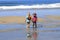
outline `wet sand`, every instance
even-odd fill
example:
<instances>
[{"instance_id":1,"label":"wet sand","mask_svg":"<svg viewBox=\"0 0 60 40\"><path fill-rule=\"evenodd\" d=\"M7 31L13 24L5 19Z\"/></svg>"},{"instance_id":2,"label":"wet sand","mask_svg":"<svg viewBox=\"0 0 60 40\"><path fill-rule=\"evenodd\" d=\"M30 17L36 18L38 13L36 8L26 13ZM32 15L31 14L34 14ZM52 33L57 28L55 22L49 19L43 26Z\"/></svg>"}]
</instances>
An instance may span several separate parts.
<instances>
[{"instance_id":1,"label":"wet sand","mask_svg":"<svg viewBox=\"0 0 60 40\"><path fill-rule=\"evenodd\" d=\"M18 24L20 25L16 24L6 24L8 25L2 24L4 25L0 25L0 40L60 40L60 27L54 28L49 28L41 27L39 28L40 27L36 28L32 28L26 29L26 25L24 25ZM31 34L30 37L28 37L29 35L27 34Z\"/></svg>"},{"instance_id":2,"label":"wet sand","mask_svg":"<svg viewBox=\"0 0 60 40\"><path fill-rule=\"evenodd\" d=\"M32 32L29 31L29 32L27 32L28 30L25 30L25 31L24 30L15 30L15 31L9 31L9 32L0 32L0 40L35 40L36 39L36 40L60 40L60 31L57 32L50 32L48 31L48 32L41 32L40 30L39 32L35 32L36 30L35 31L32 30ZM31 38L27 37L27 35L28 33L31 33ZM37 36L35 39L33 35ZM38 30L38 29L37 29Z\"/></svg>"},{"instance_id":3,"label":"wet sand","mask_svg":"<svg viewBox=\"0 0 60 40\"><path fill-rule=\"evenodd\" d=\"M57 18L56 20L53 16L50 20L50 17L46 17L46 19L40 18L38 18L38 24L37 22L38 28L37 29L33 28L32 29L32 25L31 23L30 29L26 29L25 18L26 17L18 16L10 16L6 17L0 17L0 40L60 40L60 19L56 17ZM49 18L49 19L48 20L48 18ZM53 21L53 19L54 19L54 20Z\"/></svg>"}]
</instances>

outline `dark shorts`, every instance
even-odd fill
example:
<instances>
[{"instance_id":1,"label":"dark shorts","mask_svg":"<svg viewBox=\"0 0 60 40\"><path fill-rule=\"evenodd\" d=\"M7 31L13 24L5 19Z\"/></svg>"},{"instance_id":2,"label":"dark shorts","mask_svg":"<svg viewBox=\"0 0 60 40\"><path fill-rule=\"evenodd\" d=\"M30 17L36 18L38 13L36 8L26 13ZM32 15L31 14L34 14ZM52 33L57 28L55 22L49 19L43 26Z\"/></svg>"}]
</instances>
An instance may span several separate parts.
<instances>
[{"instance_id":1,"label":"dark shorts","mask_svg":"<svg viewBox=\"0 0 60 40\"><path fill-rule=\"evenodd\" d=\"M34 26L37 27L37 23L35 22L33 22L33 28Z\"/></svg>"},{"instance_id":2,"label":"dark shorts","mask_svg":"<svg viewBox=\"0 0 60 40\"><path fill-rule=\"evenodd\" d=\"M27 24L30 24L30 22L27 22Z\"/></svg>"},{"instance_id":3,"label":"dark shorts","mask_svg":"<svg viewBox=\"0 0 60 40\"><path fill-rule=\"evenodd\" d=\"M32 22L35 23L37 22Z\"/></svg>"}]
</instances>

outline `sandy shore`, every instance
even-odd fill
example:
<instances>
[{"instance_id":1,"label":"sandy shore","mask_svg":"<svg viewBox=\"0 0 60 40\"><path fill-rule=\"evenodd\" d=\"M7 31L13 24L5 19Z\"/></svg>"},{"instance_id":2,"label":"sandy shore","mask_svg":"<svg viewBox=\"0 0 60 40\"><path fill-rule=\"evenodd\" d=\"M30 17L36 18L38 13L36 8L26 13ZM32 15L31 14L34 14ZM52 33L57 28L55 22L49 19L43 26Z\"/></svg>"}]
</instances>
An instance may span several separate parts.
<instances>
[{"instance_id":1,"label":"sandy shore","mask_svg":"<svg viewBox=\"0 0 60 40\"><path fill-rule=\"evenodd\" d=\"M4 24L13 23L25 23L25 17L19 16L8 16L4 17L0 17L0 24ZM43 22L43 19L42 18L38 18L38 22Z\"/></svg>"},{"instance_id":2,"label":"sandy shore","mask_svg":"<svg viewBox=\"0 0 60 40\"><path fill-rule=\"evenodd\" d=\"M57 16L47 15L46 18L57 20L60 20L60 16Z\"/></svg>"},{"instance_id":3,"label":"sandy shore","mask_svg":"<svg viewBox=\"0 0 60 40\"><path fill-rule=\"evenodd\" d=\"M21 16L6 16L4 17L0 17L0 24L7 24L12 23L16 23L20 24L21 23L25 23L25 17ZM42 18L38 18L38 22L45 22L50 23L54 21L55 20L59 20L60 20L60 16L46 16L47 19L50 19L48 20L46 20ZM53 20L51 19L55 19ZM60 23L59 22L59 24L60 24Z\"/></svg>"}]
</instances>

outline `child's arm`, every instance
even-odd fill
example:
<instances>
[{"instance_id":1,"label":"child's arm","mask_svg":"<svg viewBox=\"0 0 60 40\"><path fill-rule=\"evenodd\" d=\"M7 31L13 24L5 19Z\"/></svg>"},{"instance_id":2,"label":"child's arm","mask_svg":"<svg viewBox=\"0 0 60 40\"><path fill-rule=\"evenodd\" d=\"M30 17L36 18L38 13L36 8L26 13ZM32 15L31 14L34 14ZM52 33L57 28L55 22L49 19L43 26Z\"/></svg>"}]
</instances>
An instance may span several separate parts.
<instances>
[{"instance_id":1,"label":"child's arm","mask_svg":"<svg viewBox=\"0 0 60 40\"><path fill-rule=\"evenodd\" d=\"M31 16L31 20L32 22L32 18Z\"/></svg>"},{"instance_id":2,"label":"child's arm","mask_svg":"<svg viewBox=\"0 0 60 40\"><path fill-rule=\"evenodd\" d=\"M25 21L26 23L26 18Z\"/></svg>"},{"instance_id":3,"label":"child's arm","mask_svg":"<svg viewBox=\"0 0 60 40\"><path fill-rule=\"evenodd\" d=\"M35 21L38 21L38 17L37 20Z\"/></svg>"},{"instance_id":4,"label":"child's arm","mask_svg":"<svg viewBox=\"0 0 60 40\"><path fill-rule=\"evenodd\" d=\"M26 17L24 21L26 22Z\"/></svg>"}]
</instances>

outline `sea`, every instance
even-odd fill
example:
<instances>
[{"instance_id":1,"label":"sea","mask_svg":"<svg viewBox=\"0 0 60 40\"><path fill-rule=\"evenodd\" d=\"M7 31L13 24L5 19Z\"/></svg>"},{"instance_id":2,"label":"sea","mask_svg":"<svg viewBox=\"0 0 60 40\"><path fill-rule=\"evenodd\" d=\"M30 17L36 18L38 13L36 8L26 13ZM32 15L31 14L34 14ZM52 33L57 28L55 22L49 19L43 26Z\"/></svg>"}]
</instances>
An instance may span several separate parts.
<instances>
[{"instance_id":1,"label":"sea","mask_svg":"<svg viewBox=\"0 0 60 40\"><path fill-rule=\"evenodd\" d=\"M60 0L53 0L53 1L52 0L0 0L0 16L26 16L27 13L30 11L32 15L35 12L37 13L37 15L39 15L40 17L44 17L45 15L57 15L60 16ZM25 9L25 10L20 10L20 9ZM4 11L4 12L3 12ZM8 12L7 11L8 11ZM23 12L24 11L24 12ZM23 13L23 14L22 14Z\"/></svg>"},{"instance_id":2,"label":"sea","mask_svg":"<svg viewBox=\"0 0 60 40\"><path fill-rule=\"evenodd\" d=\"M45 4L51 4L56 3L60 3L60 0L52 0L54 1L50 0L0 0L0 6L10 6L23 5L35 5L40 4L38 5Z\"/></svg>"}]
</instances>

